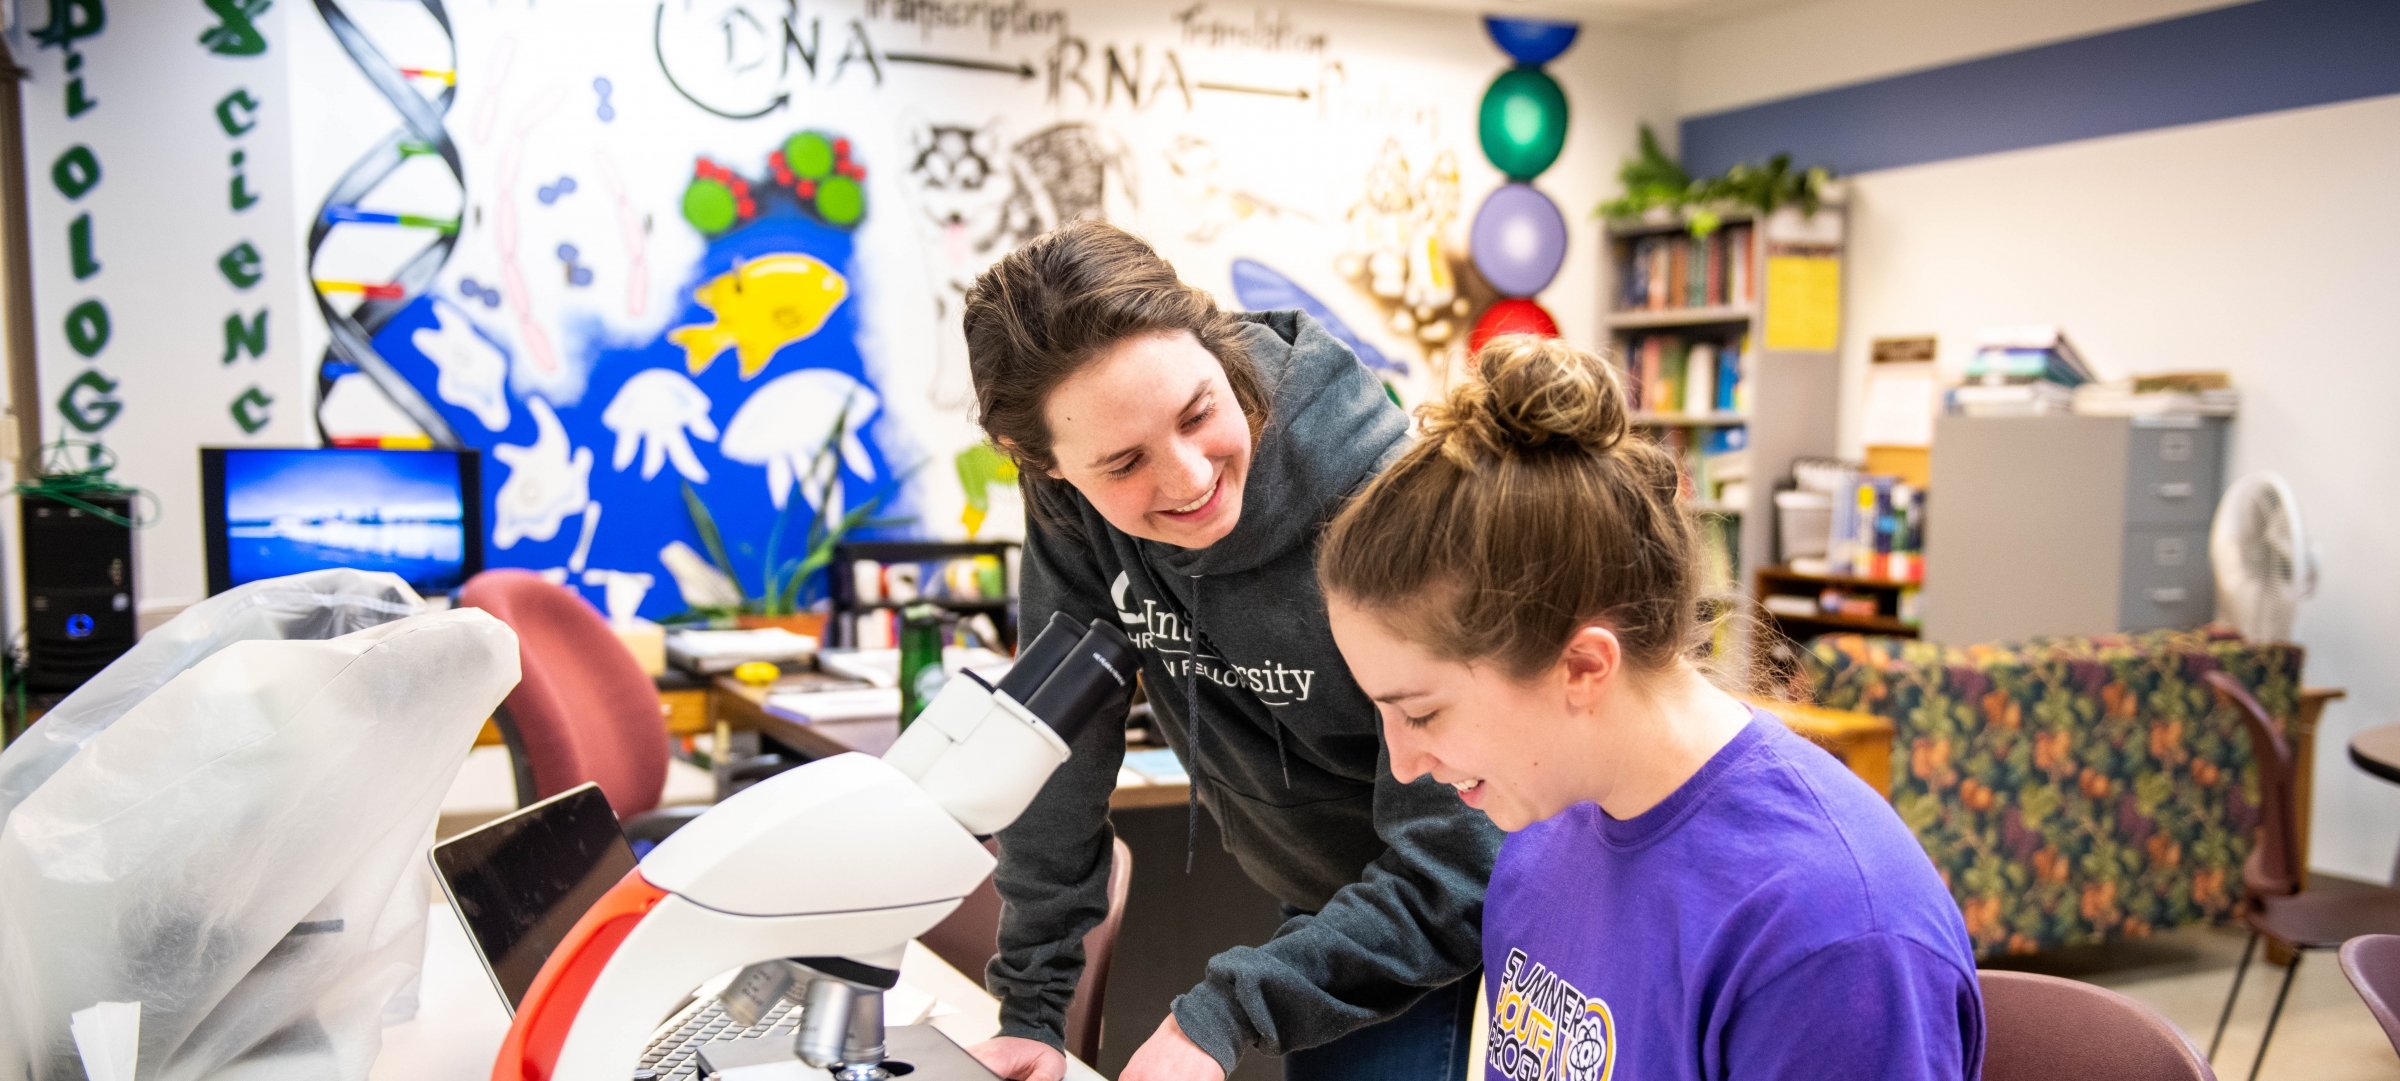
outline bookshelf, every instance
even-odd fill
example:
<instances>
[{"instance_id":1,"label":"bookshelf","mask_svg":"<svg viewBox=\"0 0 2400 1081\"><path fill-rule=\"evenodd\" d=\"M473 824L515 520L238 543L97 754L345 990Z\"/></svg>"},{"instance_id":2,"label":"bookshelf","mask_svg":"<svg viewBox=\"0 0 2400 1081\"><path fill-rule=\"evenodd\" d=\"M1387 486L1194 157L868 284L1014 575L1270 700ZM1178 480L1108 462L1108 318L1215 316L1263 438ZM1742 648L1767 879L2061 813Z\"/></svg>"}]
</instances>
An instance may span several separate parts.
<instances>
[{"instance_id":1,"label":"bookshelf","mask_svg":"<svg viewBox=\"0 0 2400 1081\"><path fill-rule=\"evenodd\" d=\"M1809 276L1787 272L1803 264L1837 284L1846 222L1841 207L1827 206L1807 218L1791 209L1764 218L1729 212L1707 240L1695 239L1683 221L1616 222L1606 227L1602 322L1610 355L1626 366L1628 391L1634 395L1633 425L1670 448L1683 463L1687 497L1702 526L1704 591L1727 599L1741 597L1760 570L1775 562L1773 493L1798 457L1830 457L1836 452L1839 391L1838 342L1823 334L1803 348L1769 348L1768 313L1781 322L1811 309L1770 288ZM1816 313L1838 318L1838 284L1817 295ZM1778 346L1791 336L1789 322L1777 323Z\"/></svg>"},{"instance_id":2,"label":"bookshelf","mask_svg":"<svg viewBox=\"0 0 2400 1081\"><path fill-rule=\"evenodd\" d=\"M1015 642L1016 565L1015 542L852 542L836 544L829 567L831 610L828 626L830 644L856 648L863 643L880 644L883 637L896 637L889 626L877 628L874 634L862 633L861 621L873 619L888 624L895 622L897 610L915 604L931 604L963 617L988 616L1005 647ZM916 571L916 586L905 601L886 595L862 595L859 570L864 563L876 564L875 571L896 566L913 566ZM968 592L955 587L946 572L951 565L980 558L997 563L997 589L983 582Z\"/></svg>"},{"instance_id":3,"label":"bookshelf","mask_svg":"<svg viewBox=\"0 0 2400 1081\"><path fill-rule=\"evenodd\" d=\"M1916 604L1922 582L1852 575L1806 573L1783 566L1760 567L1752 578L1762 617L1796 642L1821 634L1845 631L1913 638L1919 635ZM1813 611L1793 610L1789 602L1778 604L1769 598L1804 598ZM1838 606L1832 610L1824 609L1822 601L1831 598Z\"/></svg>"}]
</instances>

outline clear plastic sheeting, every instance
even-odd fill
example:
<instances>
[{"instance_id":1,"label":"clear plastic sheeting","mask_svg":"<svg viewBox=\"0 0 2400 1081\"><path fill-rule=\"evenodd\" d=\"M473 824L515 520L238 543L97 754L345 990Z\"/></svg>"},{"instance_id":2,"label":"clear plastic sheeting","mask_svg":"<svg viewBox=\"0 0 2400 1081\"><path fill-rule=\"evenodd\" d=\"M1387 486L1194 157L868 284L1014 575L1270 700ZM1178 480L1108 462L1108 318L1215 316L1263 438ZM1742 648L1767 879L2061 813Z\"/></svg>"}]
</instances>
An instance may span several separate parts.
<instances>
[{"instance_id":1,"label":"clear plastic sheeting","mask_svg":"<svg viewBox=\"0 0 2400 1081\"><path fill-rule=\"evenodd\" d=\"M80 1081L69 1016L102 1001L141 1003L138 1077L146 1081L363 1078L377 1050L386 1006L414 980L422 960L426 896L423 856L440 803L479 726L519 678L517 640L505 626L477 609L418 615L419 599L393 576L330 571L250 585L205 601L150 636L0 755L0 1079Z\"/></svg>"}]
</instances>

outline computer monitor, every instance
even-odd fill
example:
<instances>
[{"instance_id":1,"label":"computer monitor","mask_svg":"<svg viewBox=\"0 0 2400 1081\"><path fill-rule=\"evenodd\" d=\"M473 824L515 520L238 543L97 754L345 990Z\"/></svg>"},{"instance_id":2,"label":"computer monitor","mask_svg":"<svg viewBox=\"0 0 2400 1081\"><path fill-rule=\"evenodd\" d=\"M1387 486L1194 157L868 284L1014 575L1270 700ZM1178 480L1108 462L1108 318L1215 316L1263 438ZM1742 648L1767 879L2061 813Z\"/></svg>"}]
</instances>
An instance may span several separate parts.
<instances>
[{"instance_id":1,"label":"computer monitor","mask_svg":"<svg viewBox=\"0 0 2400 1081\"><path fill-rule=\"evenodd\" d=\"M448 594L481 569L482 501L477 454L470 450L391 450L364 448L242 448L203 448L202 478L209 585L212 594L252 581L334 566L393 572L428 597Z\"/></svg>"}]
</instances>

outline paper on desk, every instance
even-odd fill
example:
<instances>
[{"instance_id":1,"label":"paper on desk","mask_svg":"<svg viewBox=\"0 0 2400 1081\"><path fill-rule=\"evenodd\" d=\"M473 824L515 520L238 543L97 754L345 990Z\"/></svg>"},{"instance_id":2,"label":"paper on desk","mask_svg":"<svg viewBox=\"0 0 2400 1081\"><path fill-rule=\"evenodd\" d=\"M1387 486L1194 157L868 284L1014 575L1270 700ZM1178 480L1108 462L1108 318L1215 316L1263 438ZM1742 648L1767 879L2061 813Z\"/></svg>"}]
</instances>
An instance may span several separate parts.
<instances>
[{"instance_id":1,"label":"paper on desk","mask_svg":"<svg viewBox=\"0 0 2400 1081\"><path fill-rule=\"evenodd\" d=\"M138 1058L141 1004L137 1002L101 1002L70 1014L70 1030L88 1081L133 1081Z\"/></svg>"},{"instance_id":2,"label":"paper on desk","mask_svg":"<svg viewBox=\"0 0 2400 1081\"><path fill-rule=\"evenodd\" d=\"M897 689L869 687L846 689L777 692L767 695L766 704L769 709L814 723L896 718L901 710Z\"/></svg>"}]
</instances>

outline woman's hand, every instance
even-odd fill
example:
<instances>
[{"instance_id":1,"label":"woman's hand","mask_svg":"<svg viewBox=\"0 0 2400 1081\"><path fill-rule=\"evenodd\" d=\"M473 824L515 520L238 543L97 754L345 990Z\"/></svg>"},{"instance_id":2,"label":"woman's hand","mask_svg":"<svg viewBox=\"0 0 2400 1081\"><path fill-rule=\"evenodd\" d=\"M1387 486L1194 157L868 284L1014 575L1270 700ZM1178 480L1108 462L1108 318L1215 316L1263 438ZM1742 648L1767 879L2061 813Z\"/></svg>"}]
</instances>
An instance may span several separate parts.
<instances>
[{"instance_id":1,"label":"woman's hand","mask_svg":"<svg viewBox=\"0 0 2400 1081\"><path fill-rule=\"evenodd\" d=\"M969 1053L987 1069L1009 1081L1063 1081L1067 1064L1063 1052L1039 1041L1018 1037L1001 1036L987 1040L969 1049Z\"/></svg>"},{"instance_id":2,"label":"woman's hand","mask_svg":"<svg viewBox=\"0 0 2400 1081\"><path fill-rule=\"evenodd\" d=\"M1211 1055L1199 1048L1185 1035L1171 1013L1152 1036L1133 1054L1118 1081L1224 1081L1225 1073Z\"/></svg>"}]
</instances>

